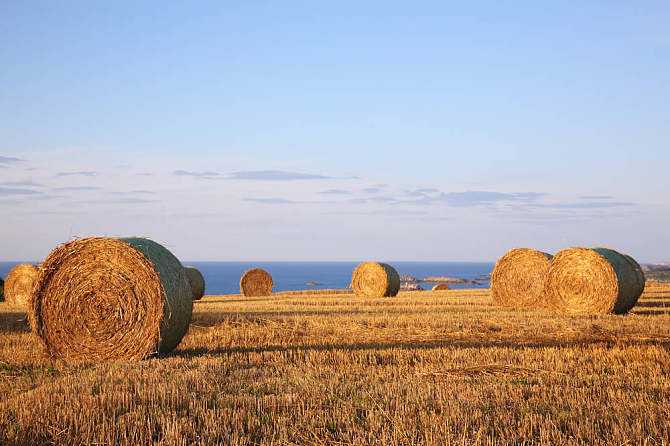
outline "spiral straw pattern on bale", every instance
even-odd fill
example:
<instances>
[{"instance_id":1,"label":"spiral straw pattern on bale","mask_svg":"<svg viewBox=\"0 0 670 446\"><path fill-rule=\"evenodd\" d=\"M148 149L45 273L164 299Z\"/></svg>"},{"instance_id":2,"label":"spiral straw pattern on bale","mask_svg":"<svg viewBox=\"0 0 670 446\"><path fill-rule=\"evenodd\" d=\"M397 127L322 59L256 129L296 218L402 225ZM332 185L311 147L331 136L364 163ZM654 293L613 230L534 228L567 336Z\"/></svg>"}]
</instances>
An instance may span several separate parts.
<instances>
[{"instance_id":1,"label":"spiral straw pattern on bale","mask_svg":"<svg viewBox=\"0 0 670 446\"><path fill-rule=\"evenodd\" d=\"M273 282L272 276L266 271L260 268L255 268L246 271L242 276L240 280L240 290L243 295L249 297L255 297L268 296L272 294Z\"/></svg>"},{"instance_id":2,"label":"spiral straw pattern on bale","mask_svg":"<svg viewBox=\"0 0 670 446\"><path fill-rule=\"evenodd\" d=\"M550 254L527 248L517 248L509 251L498 260L491 276L491 290L492 298L495 304L503 307L520 309L529 308L540 308L546 306L544 296L544 283L552 258Z\"/></svg>"},{"instance_id":3,"label":"spiral straw pattern on bale","mask_svg":"<svg viewBox=\"0 0 670 446\"><path fill-rule=\"evenodd\" d=\"M400 289L400 277L397 271L391 266L385 263L369 262L363 262L353 271L351 284L354 292L357 296L368 297L392 297L397 295Z\"/></svg>"},{"instance_id":4,"label":"spiral straw pattern on bale","mask_svg":"<svg viewBox=\"0 0 670 446\"><path fill-rule=\"evenodd\" d=\"M640 278L633 264L623 255L613 250L605 248L569 248L560 252L554 257L545 282L545 294L550 307L565 313L587 315L600 314L624 314L634 306L640 296Z\"/></svg>"},{"instance_id":5,"label":"spiral straw pattern on bale","mask_svg":"<svg viewBox=\"0 0 670 446\"><path fill-rule=\"evenodd\" d=\"M157 353L168 353L176 347L187 332L192 313L192 300L190 287L181 263L165 248L151 240L140 238L115 239L111 238L86 238L67 243L56 248L43 263L35 285L32 316L33 330L39 337L50 357L74 360L141 359Z\"/></svg>"},{"instance_id":6,"label":"spiral straw pattern on bale","mask_svg":"<svg viewBox=\"0 0 670 446\"><path fill-rule=\"evenodd\" d=\"M441 291L450 290L450 289L449 285L445 283L440 283L442 284L438 284L432 287L432 291Z\"/></svg>"},{"instance_id":7,"label":"spiral straw pattern on bale","mask_svg":"<svg viewBox=\"0 0 670 446\"><path fill-rule=\"evenodd\" d=\"M4 290L4 298L6 302L17 305L24 306L29 306L32 299L32 292L34 283L38 275L38 270L33 264L19 264L10 271L5 279Z\"/></svg>"},{"instance_id":8,"label":"spiral straw pattern on bale","mask_svg":"<svg viewBox=\"0 0 670 446\"><path fill-rule=\"evenodd\" d=\"M190 286L193 300L200 300L204 296L205 290L205 281L203 276L201 272L197 269L193 267L185 267L184 270Z\"/></svg>"}]
</instances>

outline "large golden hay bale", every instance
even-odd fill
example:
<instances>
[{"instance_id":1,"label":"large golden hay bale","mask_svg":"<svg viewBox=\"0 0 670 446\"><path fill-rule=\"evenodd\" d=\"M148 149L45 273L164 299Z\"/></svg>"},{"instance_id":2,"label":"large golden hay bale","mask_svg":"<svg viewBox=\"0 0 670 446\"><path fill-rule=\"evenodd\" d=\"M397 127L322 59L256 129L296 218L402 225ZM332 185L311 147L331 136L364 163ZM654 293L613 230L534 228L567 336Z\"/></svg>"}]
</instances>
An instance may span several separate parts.
<instances>
[{"instance_id":1,"label":"large golden hay bale","mask_svg":"<svg viewBox=\"0 0 670 446\"><path fill-rule=\"evenodd\" d=\"M552 308L568 314L624 314L634 306L640 296L640 277L633 264L623 255L613 250L605 248L569 248L560 252L554 257L545 282L545 291L547 302Z\"/></svg>"},{"instance_id":2,"label":"large golden hay bale","mask_svg":"<svg viewBox=\"0 0 670 446\"><path fill-rule=\"evenodd\" d=\"M440 283L432 287L432 291L439 291L450 290L450 288L448 284L444 283Z\"/></svg>"},{"instance_id":3,"label":"large golden hay bale","mask_svg":"<svg viewBox=\"0 0 670 446\"><path fill-rule=\"evenodd\" d=\"M491 276L491 294L495 304L504 307L521 309L526 308L537 308L545 306L544 299L544 283L552 258L550 254L527 248L517 248L509 251L498 260Z\"/></svg>"},{"instance_id":4,"label":"large golden hay bale","mask_svg":"<svg viewBox=\"0 0 670 446\"><path fill-rule=\"evenodd\" d=\"M31 264L19 264L12 269L8 274L5 280L4 289L4 299L9 303L22 306L29 306L31 301L32 291L35 280L38 274L38 268Z\"/></svg>"},{"instance_id":5,"label":"large golden hay bale","mask_svg":"<svg viewBox=\"0 0 670 446\"><path fill-rule=\"evenodd\" d=\"M246 271L242 276L240 280L240 290L243 295L249 297L253 297L268 296L272 294L273 282L272 276L265 270L259 268L255 268Z\"/></svg>"},{"instance_id":6,"label":"large golden hay bale","mask_svg":"<svg viewBox=\"0 0 670 446\"><path fill-rule=\"evenodd\" d=\"M185 267L184 271L190 285L193 300L200 300L204 296L205 290L205 281L203 276L201 272L197 269L193 267Z\"/></svg>"},{"instance_id":7,"label":"large golden hay bale","mask_svg":"<svg viewBox=\"0 0 670 446\"><path fill-rule=\"evenodd\" d=\"M50 357L77 360L141 359L157 353L167 353L177 346L188 329L192 313L192 300L190 287L181 263L165 248L151 240L140 238L86 238L67 243L56 248L43 263L34 288L32 326Z\"/></svg>"},{"instance_id":8,"label":"large golden hay bale","mask_svg":"<svg viewBox=\"0 0 670 446\"><path fill-rule=\"evenodd\" d=\"M364 297L389 297L396 296L400 289L400 277L397 271L391 266L385 263L369 262L363 262L353 271L351 284L355 294Z\"/></svg>"}]
</instances>

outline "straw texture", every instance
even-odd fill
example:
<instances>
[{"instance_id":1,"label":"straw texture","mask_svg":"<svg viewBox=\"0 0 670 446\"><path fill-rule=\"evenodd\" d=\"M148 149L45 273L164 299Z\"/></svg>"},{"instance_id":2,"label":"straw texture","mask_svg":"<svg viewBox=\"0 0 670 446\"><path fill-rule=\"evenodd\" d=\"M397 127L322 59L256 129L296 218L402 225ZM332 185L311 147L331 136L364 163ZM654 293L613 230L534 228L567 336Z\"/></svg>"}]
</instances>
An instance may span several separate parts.
<instances>
[{"instance_id":1,"label":"straw texture","mask_svg":"<svg viewBox=\"0 0 670 446\"><path fill-rule=\"evenodd\" d=\"M545 292L547 301L552 308L568 314L582 314L587 315L612 313L617 314L624 314L634 306L640 295L640 277L633 264L623 255L613 250L605 248L569 248L560 252L555 256L549 269L545 283Z\"/></svg>"},{"instance_id":2,"label":"straw texture","mask_svg":"<svg viewBox=\"0 0 670 446\"><path fill-rule=\"evenodd\" d=\"M544 283L552 258L550 254L527 248L517 248L509 251L498 260L491 276L491 291L493 302L499 306L518 309L531 308L540 308L545 306L544 293Z\"/></svg>"},{"instance_id":3,"label":"straw texture","mask_svg":"<svg viewBox=\"0 0 670 446\"><path fill-rule=\"evenodd\" d=\"M354 292L357 296L366 297L389 297L396 296L400 289L400 277L397 271L391 266L385 263L371 262L363 262L353 271L351 284Z\"/></svg>"},{"instance_id":4,"label":"straw texture","mask_svg":"<svg viewBox=\"0 0 670 446\"><path fill-rule=\"evenodd\" d=\"M4 299L9 303L26 307L30 305L32 298L32 291L35 280L38 274L38 270L34 265L28 264L19 264L10 271L5 280L4 289Z\"/></svg>"},{"instance_id":5,"label":"straw texture","mask_svg":"<svg viewBox=\"0 0 670 446\"><path fill-rule=\"evenodd\" d=\"M249 297L253 297L268 296L272 294L273 282L272 276L266 271L260 268L255 268L246 271L242 276L240 280L240 290L243 295Z\"/></svg>"},{"instance_id":6,"label":"straw texture","mask_svg":"<svg viewBox=\"0 0 670 446\"><path fill-rule=\"evenodd\" d=\"M200 300L204 296L205 290L205 281L203 276L201 272L197 269L193 267L185 267L184 271L190 285L193 300Z\"/></svg>"},{"instance_id":7,"label":"straw texture","mask_svg":"<svg viewBox=\"0 0 670 446\"><path fill-rule=\"evenodd\" d=\"M111 238L86 238L67 243L56 248L43 263L35 285L32 316L33 330L39 337L46 351L51 357L72 360L142 359L157 353L166 353L174 349L188 330L192 312L191 290L181 264L168 250L151 240L140 238L115 239Z\"/></svg>"},{"instance_id":8,"label":"straw texture","mask_svg":"<svg viewBox=\"0 0 670 446\"><path fill-rule=\"evenodd\" d=\"M450 289L449 285L445 283L440 283L442 284L438 284L432 287L432 291L439 291L450 290Z\"/></svg>"}]
</instances>

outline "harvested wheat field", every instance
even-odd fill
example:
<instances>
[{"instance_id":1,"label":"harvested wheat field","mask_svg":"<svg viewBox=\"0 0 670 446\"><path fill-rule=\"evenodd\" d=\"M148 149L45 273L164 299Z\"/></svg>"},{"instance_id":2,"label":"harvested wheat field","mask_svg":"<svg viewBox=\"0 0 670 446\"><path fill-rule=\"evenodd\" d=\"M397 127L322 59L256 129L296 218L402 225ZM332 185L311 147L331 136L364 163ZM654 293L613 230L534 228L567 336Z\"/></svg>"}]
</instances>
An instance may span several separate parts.
<instances>
[{"instance_id":1,"label":"harvested wheat field","mask_svg":"<svg viewBox=\"0 0 670 446\"><path fill-rule=\"evenodd\" d=\"M461 290L401 293L395 298L366 299L348 294L306 294L258 297L208 296L195 303L191 329L176 350L166 357L136 362L110 362L95 365L52 363L42 357L37 339L30 334L21 307L0 303L0 444L228 444L431 445L456 444L667 444L670 430L670 285L651 284L630 315L573 316L557 315L544 310L520 312L493 307L488 290Z\"/></svg>"}]
</instances>

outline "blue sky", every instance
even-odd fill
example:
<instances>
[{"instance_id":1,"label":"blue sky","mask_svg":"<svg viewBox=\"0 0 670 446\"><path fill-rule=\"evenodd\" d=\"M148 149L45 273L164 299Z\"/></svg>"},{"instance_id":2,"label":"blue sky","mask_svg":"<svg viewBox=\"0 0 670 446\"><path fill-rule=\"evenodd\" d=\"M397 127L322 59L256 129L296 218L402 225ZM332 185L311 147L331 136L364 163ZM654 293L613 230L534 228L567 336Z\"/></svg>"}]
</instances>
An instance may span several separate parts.
<instances>
[{"instance_id":1,"label":"blue sky","mask_svg":"<svg viewBox=\"0 0 670 446\"><path fill-rule=\"evenodd\" d=\"M608 245L647 261L670 260L670 206L668 202L670 153L670 3L658 1L514 2L298 2L113 2L6 2L0 4L0 203L1 260L43 258L57 243L87 235L144 235L166 244L186 260L493 260L512 246L531 246L550 251L573 245Z\"/></svg>"}]
</instances>

